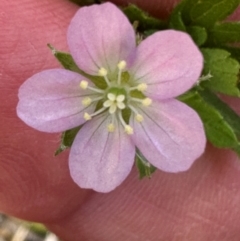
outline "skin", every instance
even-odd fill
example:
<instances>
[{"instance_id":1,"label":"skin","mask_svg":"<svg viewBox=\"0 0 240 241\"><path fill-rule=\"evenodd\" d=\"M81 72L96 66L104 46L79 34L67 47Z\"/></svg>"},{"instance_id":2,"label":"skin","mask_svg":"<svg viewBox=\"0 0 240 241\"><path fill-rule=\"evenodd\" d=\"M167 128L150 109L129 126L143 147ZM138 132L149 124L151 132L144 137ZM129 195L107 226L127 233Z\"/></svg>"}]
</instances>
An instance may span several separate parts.
<instances>
[{"instance_id":1,"label":"skin","mask_svg":"<svg viewBox=\"0 0 240 241\"><path fill-rule=\"evenodd\" d=\"M116 240L135 241L166 241L193 241L240 241L240 164L238 158L232 151L220 150L208 145L205 154L197 160L189 171L177 174L171 174L157 171L151 180L145 180L139 181L135 168L123 184L114 191L108 194L101 194L88 190L82 190L74 184L69 174L68 165L68 151L56 157L53 154L58 145L60 134L46 134L30 128L17 118L15 108L17 104L17 94L19 86L30 76L42 70L60 66L45 45L49 42L58 49L68 51L66 40L66 30L71 18L78 9L76 5L63 0L25 0L21 4L17 1L1 0L0 5L0 103L1 118L0 147L0 210L6 213L20 218L44 223L64 241L97 241L101 240L108 241ZM154 14L166 17L171 10L175 1L137 0L131 2L138 3ZM240 114L239 101L232 98L227 99ZM236 12L234 18L240 18L240 14ZM121 0L115 1L119 4L127 1Z\"/></svg>"}]
</instances>

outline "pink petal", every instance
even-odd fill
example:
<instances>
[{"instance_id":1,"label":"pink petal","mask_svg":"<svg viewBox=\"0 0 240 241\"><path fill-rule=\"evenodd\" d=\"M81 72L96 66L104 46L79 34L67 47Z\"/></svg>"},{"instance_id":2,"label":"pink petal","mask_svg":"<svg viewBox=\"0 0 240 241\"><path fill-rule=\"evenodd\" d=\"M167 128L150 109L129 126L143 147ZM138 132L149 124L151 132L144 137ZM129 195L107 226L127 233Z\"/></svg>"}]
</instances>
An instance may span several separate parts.
<instances>
[{"instance_id":1,"label":"pink petal","mask_svg":"<svg viewBox=\"0 0 240 241\"><path fill-rule=\"evenodd\" d=\"M134 131L133 140L136 145L149 162L161 170L169 172L175 172L184 171L190 168L194 161L204 152L206 141L205 135L202 123L196 112L186 105L176 100L167 100L169 101L158 102L154 102L152 106L144 108L138 111L144 118L143 123L138 123L132 117L130 123L133 127Z\"/></svg>"},{"instance_id":2,"label":"pink petal","mask_svg":"<svg viewBox=\"0 0 240 241\"><path fill-rule=\"evenodd\" d=\"M185 92L194 85L200 76L203 64L203 60L202 55L190 37L190 36L185 33L173 30L169 30L156 33L144 40L137 48L137 56L135 64L131 71L139 83L148 83L148 88L146 92L146 95L154 99L163 99L175 97Z\"/></svg>"},{"instance_id":3,"label":"pink petal","mask_svg":"<svg viewBox=\"0 0 240 241\"><path fill-rule=\"evenodd\" d=\"M19 102L17 108L17 115L28 125L38 130L46 132L60 132L78 126L85 122L83 117L84 111L92 112L95 108L93 105L85 110L85 108L81 102L85 95L90 93L88 91L84 91L78 86L83 77L76 73L62 69L53 69L44 71L43 71L30 77L19 89Z\"/></svg>"},{"instance_id":4,"label":"pink petal","mask_svg":"<svg viewBox=\"0 0 240 241\"><path fill-rule=\"evenodd\" d=\"M132 168L135 154L135 148L130 139L129 136L124 133L122 126L116 126L116 130L110 134L107 129L110 118L103 115L98 116L85 124L79 132L72 146L69 159L70 160L69 164L71 176L76 183L82 188L90 188L100 192L109 192L121 184L128 175Z\"/></svg>"},{"instance_id":5,"label":"pink petal","mask_svg":"<svg viewBox=\"0 0 240 241\"><path fill-rule=\"evenodd\" d=\"M100 67L104 67L110 71L114 71L119 61L123 60L128 61L130 56L135 49L135 35L131 25L125 16L117 7L110 3L106 3L99 5L93 5L89 7L82 7L75 15L70 24L68 31L68 43L72 56L80 68L81 69L89 74L96 75Z\"/></svg>"}]
</instances>

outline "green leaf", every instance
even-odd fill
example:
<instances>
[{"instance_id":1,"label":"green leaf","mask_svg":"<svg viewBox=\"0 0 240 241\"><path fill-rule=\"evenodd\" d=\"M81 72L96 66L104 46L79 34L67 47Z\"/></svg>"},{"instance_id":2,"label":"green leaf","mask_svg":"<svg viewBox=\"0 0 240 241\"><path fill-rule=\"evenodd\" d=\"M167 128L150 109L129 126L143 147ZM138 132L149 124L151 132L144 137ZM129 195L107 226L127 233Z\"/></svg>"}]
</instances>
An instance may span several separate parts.
<instances>
[{"instance_id":1,"label":"green leaf","mask_svg":"<svg viewBox=\"0 0 240 241\"><path fill-rule=\"evenodd\" d=\"M191 27L187 27L187 31L191 36L195 43L199 46L203 45L206 42L207 38L207 32L205 28L197 26L189 26Z\"/></svg>"},{"instance_id":2,"label":"green leaf","mask_svg":"<svg viewBox=\"0 0 240 241\"><path fill-rule=\"evenodd\" d=\"M183 21L182 16L182 11L184 7L185 3L185 1L181 1L173 10L170 16L169 21L169 28L181 31L186 32L186 27Z\"/></svg>"},{"instance_id":3,"label":"green leaf","mask_svg":"<svg viewBox=\"0 0 240 241\"><path fill-rule=\"evenodd\" d=\"M215 45L219 45L225 43L231 43L240 42L240 22L224 22L226 23L221 23L214 25L212 29L209 32L209 44Z\"/></svg>"},{"instance_id":4,"label":"green leaf","mask_svg":"<svg viewBox=\"0 0 240 241\"><path fill-rule=\"evenodd\" d=\"M136 150L136 154L135 158L137 169L138 167L139 175L139 179L141 179L145 177L151 178L152 173L155 172L156 168L147 161L146 159L139 150Z\"/></svg>"},{"instance_id":5,"label":"green leaf","mask_svg":"<svg viewBox=\"0 0 240 241\"><path fill-rule=\"evenodd\" d=\"M240 2L240 0L184 0L184 5L182 11L183 20L184 22L187 26L192 25L198 25L207 28L207 29L212 27L216 22L223 20L232 13L234 12L234 11L238 6Z\"/></svg>"},{"instance_id":6,"label":"green leaf","mask_svg":"<svg viewBox=\"0 0 240 241\"><path fill-rule=\"evenodd\" d=\"M214 49L202 48L201 50L203 54L204 58L204 67L203 74L207 75L209 73L213 76L210 80L201 82L201 87L208 88L214 91L222 93L233 96L240 96L240 92L238 86L238 81L239 81L238 77L240 65L236 60L230 57L230 53L224 50L218 49Z\"/></svg>"},{"instance_id":7,"label":"green leaf","mask_svg":"<svg viewBox=\"0 0 240 241\"><path fill-rule=\"evenodd\" d=\"M236 151L240 155L240 145L239 141L240 133L240 117L226 104L214 94L207 90L194 89L179 97L179 99L191 107L196 110L203 122L207 138L215 146L221 148L230 148Z\"/></svg>"},{"instance_id":8,"label":"green leaf","mask_svg":"<svg viewBox=\"0 0 240 241\"><path fill-rule=\"evenodd\" d=\"M78 132L82 126L80 126L75 128L74 128L66 131L62 133L60 146L59 147L56 151L55 154L55 156L59 154L65 150L71 147L74 140Z\"/></svg>"},{"instance_id":9,"label":"green leaf","mask_svg":"<svg viewBox=\"0 0 240 241\"><path fill-rule=\"evenodd\" d=\"M240 48L236 47L228 46L221 46L221 48L227 50L230 54L231 52L231 57L232 57L238 61L239 63L240 61Z\"/></svg>"},{"instance_id":10,"label":"green leaf","mask_svg":"<svg viewBox=\"0 0 240 241\"><path fill-rule=\"evenodd\" d=\"M136 6L137 5L130 4L130 5L124 8L123 11L126 16L127 16L131 23L134 23L136 20L138 23L138 31L143 31L151 29L158 29L158 30L162 29L166 29L167 25L167 23L166 22L159 19L157 19L148 15L148 14Z\"/></svg>"},{"instance_id":11,"label":"green leaf","mask_svg":"<svg viewBox=\"0 0 240 241\"><path fill-rule=\"evenodd\" d=\"M98 87L102 89L104 89L107 87L106 83L102 77L97 76L93 76L86 73L80 69L79 68L74 61L72 57L69 53L62 52L55 49L52 45L48 44L48 46L52 51L53 54L63 67L68 70L76 72L80 74L86 78L90 80Z\"/></svg>"}]
</instances>

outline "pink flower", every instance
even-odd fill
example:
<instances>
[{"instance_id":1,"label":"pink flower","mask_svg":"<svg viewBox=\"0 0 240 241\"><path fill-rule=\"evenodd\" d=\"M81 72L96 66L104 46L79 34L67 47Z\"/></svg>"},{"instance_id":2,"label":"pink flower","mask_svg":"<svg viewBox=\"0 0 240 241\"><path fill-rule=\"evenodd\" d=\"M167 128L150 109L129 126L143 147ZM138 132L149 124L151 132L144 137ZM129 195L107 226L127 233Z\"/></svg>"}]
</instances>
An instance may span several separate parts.
<instances>
[{"instance_id":1,"label":"pink flower","mask_svg":"<svg viewBox=\"0 0 240 241\"><path fill-rule=\"evenodd\" d=\"M121 11L111 3L81 8L73 18L70 24L67 37L70 51L79 68L89 74L101 76L105 80L107 87L103 89L98 88L78 73L62 69L52 69L40 72L31 77L20 87L17 114L28 125L38 130L46 132L61 132L85 123L77 135L71 148L69 160L70 173L74 181L82 188L90 188L100 192L108 192L120 185L130 172L134 163L135 147L156 167L167 172L178 172L187 170L192 164L204 151L206 140L202 123L196 112L180 101L173 99L191 88L197 81L201 73L203 62L202 55L189 36L185 33L172 30L157 32L143 41L136 47L134 30L131 25Z\"/></svg>"}]
</instances>

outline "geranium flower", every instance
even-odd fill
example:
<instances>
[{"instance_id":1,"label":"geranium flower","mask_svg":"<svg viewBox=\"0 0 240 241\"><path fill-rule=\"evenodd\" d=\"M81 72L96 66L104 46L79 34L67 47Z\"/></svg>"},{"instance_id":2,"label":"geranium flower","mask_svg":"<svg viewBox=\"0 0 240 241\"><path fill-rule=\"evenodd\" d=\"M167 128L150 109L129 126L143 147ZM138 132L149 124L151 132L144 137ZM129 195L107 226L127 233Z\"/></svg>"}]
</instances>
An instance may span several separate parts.
<instances>
[{"instance_id":1,"label":"geranium flower","mask_svg":"<svg viewBox=\"0 0 240 241\"><path fill-rule=\"evenodd\" d=\"M71 177L81 188L90 188L100 192L108 192L116 188L127 177L133 166L135 154L135 146L157 168L167 172L178 172L187 170L198 157L203 153L206 141L202 122L194 110L174 98L190 89L197 81L201 73L203 62L202 55L189 36L185 33L172 30L158 32L147 38L136 47L135 33L130 23L120 10L111 3L80 8L72 20L69 27L67 36L70 52L80 69L91 75L100 76L105 82L107 88L98 88L89 80L77 73L62 69L52 69L40 72L31 77L20 87L17 114L28 125L38 130L46 132L61 132L85 123L77 135L71 148L69 162Z\"/></svg>"}]
</instances>

